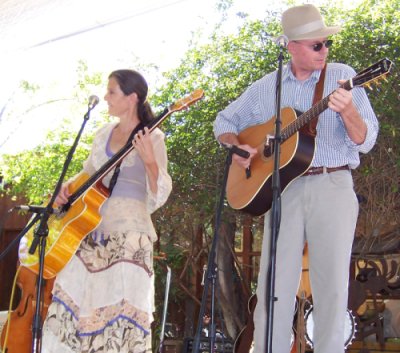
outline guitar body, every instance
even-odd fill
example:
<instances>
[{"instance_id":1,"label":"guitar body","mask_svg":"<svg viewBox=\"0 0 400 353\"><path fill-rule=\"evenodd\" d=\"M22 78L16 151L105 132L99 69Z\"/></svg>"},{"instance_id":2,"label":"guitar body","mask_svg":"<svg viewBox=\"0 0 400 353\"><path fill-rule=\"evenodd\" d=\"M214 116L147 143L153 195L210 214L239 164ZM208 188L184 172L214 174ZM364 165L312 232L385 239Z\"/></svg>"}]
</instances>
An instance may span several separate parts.
<instances>
[{"instance_id":1,"label":"guitar body","mask_svg":"<svg viewBox=\"0 0 400 353\"><path fill-rule=\"evenodd\" d=\"M240 332L235 340L234 344L233 353L248 353L251 351L253 344L254 326L254 322L253 318L254 312L257 302L257 297L254 293L250 298L248 302L248 315L245 326Z\"/></svg>"},{"instance_id":2,"label":"guitar body","mask_svg":"<svg viewBox=\"0 0 400 353\"><path fill-rule=\"evenodd\" d=\"M21 291L21 298L16 308L11 313L3 327L1 332L0 345L1 351L8 353L28 353L32 352L32 323L36 307L36 293L37 275L25 267L20 265L17 278L17 284ZM43 305L41 309L41 323L43 324L45 318L52 298L51 292L54 284L54 279L44 280L42 292Z\"/></svg>"},{"instance_id":3,"label":"guitar body","mask_svg":"<svg viewBox=\"0 0 400 353\"><path fill-rule=\"evenodd\" d=\"M259 216L267 212L270 208L272 204L272 193L271 188L274 165L274 153L269 157L264 157L264 146L267 136L274 136L276 118L272 118L264 124L256 125L242 131L238 137L240 144L247 144L257 149L258 151L257 155L253 157L250 168L251 175L248 178L244 169L233 161L229 171L226 190L228 202L232 208L244 211L254 216ZM295 179L303 174L309 167L313 159L315 147L315 140L313 136L306 135L301 132L297 132L290 137L281 144L281 152L279 160L280 182L282 192ZM282 129L294 122L297 118L296 112L291 108L285 108L281 110Z\"/></svg>"},{"instance_id":4,"label":"guitar body","mask_svg":"<svg viewBox=\"0 0 400 353\"><path fill-rule=\"evenodd\" d=\"M49 230L46 246L44 268L44 278L48 279L56 276L71 259L73 255L77 250L82 240L91 232L96 229L101 220L100 209L108 197L106 188L101 186L100 182L95 185L87 189L85 193L72 204L68 211L60 215L55 214L51 215L48 222ZM19 258L22 266L25 266L35 273L39 273L39 261L38 250L32 255L28 253L30 247L34 238L34 231L32 227L23 238L22 243L27 246L20 247L19 252ZM90 177L86 173L78 177L70 186L70 192L72 193Z\"/></svg>"}]
</instances>

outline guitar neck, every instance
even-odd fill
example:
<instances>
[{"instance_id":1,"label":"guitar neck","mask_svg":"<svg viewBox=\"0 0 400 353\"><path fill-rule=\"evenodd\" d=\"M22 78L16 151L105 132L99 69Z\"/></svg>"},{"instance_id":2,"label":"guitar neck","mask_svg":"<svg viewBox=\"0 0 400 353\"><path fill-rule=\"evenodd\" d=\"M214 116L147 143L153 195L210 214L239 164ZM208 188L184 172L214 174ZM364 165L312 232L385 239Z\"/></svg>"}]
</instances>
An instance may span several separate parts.
<instances>
[{"instance_id":1,"label":"guitar neck","mask_svg":"<svg viewBox=\"0 0 400 353\"><path fill-rule=\"evenodd\" d=\"M302 128L312 120L320 115L324 111L328 108L329 97L333 92L327 96L310 108L310 109L299 116L291 123L282 130L282 142L288 139ZM347 90L351 90L353 87L352 80L347 80L341 87Z\"/></svg>"},{"instance_id":2,"label":"guitar neck","mask_svg":"<svg viewBox=\"0 0 400 353\"><path fill-rule=\"evenodd\" d=\"M134 149L131 139L110 159L70 196L67 203L62 207L61 212L68 210L71 205L78 199L92 186L101 180L108 173L130 152ZM150 133L152 131L159 125L169 116L173 113L187 108L191 105L204 97L204 91L201 89L197 89L188 96L180 100L166 108L164 110L161 114L145 126L141 123L136 127L132 133L133 137L138 131L147 127Z\"/></svg>"}]
</instances>

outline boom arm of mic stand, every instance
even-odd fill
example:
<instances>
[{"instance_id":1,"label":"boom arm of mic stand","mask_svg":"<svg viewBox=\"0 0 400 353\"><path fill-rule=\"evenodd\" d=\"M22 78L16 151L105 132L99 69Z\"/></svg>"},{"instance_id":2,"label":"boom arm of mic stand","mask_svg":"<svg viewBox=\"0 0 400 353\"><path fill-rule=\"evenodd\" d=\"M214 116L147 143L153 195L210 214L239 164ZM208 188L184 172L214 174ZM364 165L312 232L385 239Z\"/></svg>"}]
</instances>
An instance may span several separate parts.
<instances>
[{"instance_id":1,"label":"boom arm of mic stand","mask_svg":"<svg viewBox=\"0 0 400 353\"><path fill-rule=\"evenodd\" d=\"M49 216L53 211L52 205L53 205L58 194L60 190L69 166L86 124L89 118L90 111L94 108L89 107L87 112L84 116L83 122L74 142L69 151L65 161L63 167L62 171L57 183L54 191L51 196L50 200L43 215L37 231L39 236L35 236L30 247L29 252L30 254L34 254L40 238L40 235L47 235L49 229L45 230Z\"/></svg>"}]
</instances>

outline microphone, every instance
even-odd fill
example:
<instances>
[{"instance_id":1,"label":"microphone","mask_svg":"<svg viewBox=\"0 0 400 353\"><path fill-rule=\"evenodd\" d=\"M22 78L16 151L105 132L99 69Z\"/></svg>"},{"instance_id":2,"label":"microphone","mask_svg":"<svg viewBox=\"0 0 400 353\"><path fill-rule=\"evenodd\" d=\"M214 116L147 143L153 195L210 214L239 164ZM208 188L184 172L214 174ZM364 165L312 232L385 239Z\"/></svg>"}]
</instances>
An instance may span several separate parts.
<instances>
[{"instance_id":1,"label":"microphone","mask_svg":"<svg viewBox=\"0 0 400 353\"><path fill-rule=\"evenodd\" d=\"M18 205L20 206L15 206L14 208L19 210L31 212L36 213L41 213L47 208L43 206L29 205Z\"/></svg>"},{"instance_id":2,"label":"microphone","mask_svg":"<svg viewBox=\"0 0 400 353\"><path fill-rule=\"evenodd\" d=\"M247 151L238 147L238 146L226 143L221 143L221 145L225 147L225 148L229 150L233 153L238 155L241 157L246 158L246 159L250 157L250 153Z\"/></svg>"},{"instance_id":3,"label":"microphone","mask_svg":"<svg viewBox=\"0 0 400 353\"><path fill-rule=\"evenodd\" d=\"M90 110L94 108L99 102L99 100L98 96L94 95L91 95L89 98L88 102L88 106Z\"/></svg>"},{"instance_id":4,"label":"microphone","mask_svg":"<svg viewBox=\"0 0 400 353\"><path fill-rule=\"evenodd\" d=\"M289 40L287 36L285 35L281 35L275 38L275 42L278 46L282 48L286 48L288 44Z\"/></svg>"}]
</instances>

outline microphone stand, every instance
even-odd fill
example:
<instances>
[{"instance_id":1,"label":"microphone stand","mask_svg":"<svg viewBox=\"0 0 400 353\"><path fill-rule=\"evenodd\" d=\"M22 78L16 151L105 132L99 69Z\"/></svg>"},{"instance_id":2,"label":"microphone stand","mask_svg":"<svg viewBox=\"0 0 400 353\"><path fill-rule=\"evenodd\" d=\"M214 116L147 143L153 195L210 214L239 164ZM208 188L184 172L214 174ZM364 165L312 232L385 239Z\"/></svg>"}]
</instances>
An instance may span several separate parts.
<instances>
[{"instance_id":1,"label":"microphone stand","mask_svg":"<svg viewBox=\"0 0 400 353\"><path fill-rule=\"evenodd\" d=\"M171 280L171 270L170 268L166 263L165 266L167 272L165 289L164 298L164 303L162 317L161 323L160 338L160 342L159 346L158 353L163 353L164 351L164 343L165 329L167 314L168 300L170 288Z\"/></svg>"},{"instance_id":2,"label":"microphone stand","mask_svg":"<svg viewBox=\"0 0 400 353\"><path fill-rule=\"evenodd\" d=\"M225 144L220 144L229 151L228 152L225 165L222 185L220 197L216 213L214 233L209 255L203 290L201 303L198 320L197 329L192 348L192 353L198 353L200 346L200 339L202 328L203 319L204 315L209 285L211 282L211 305L209 339L209 352L214 353L215 349L216 328L215 321L215 292L217 273L217 266L215 262L216 252L216 248L219 238L219 233L220 221L223 208L229 168L232 161L232 155L235 153L245 158L249 158L249 153L233 145Z\"/></svg>"},{"instance_id":3,"label":"microphone stand","mask_svg":"<svg viewBox=\"0 0 400 353\"><path fill-rule=\"evenodd\" d=\"M276 253L276 250L281 218L281 190L279 168L279 164L281 141L281 95L282 77L283 55L283 49L287 43L287 39L285 36L281 36L276 39L280 49L278 60L278 68L276 82L276 109L275 132L275 136L273 141L274 161L274 168L272 176L272 204L270 216L271 223L271 238L269 258L270 261L267 276L267 294L266 298L267 302L266 308L267 320L265 340L266 353L272 353L273 320L274 312L274 302L278 300L275 296Z\"/></svg>"},{"instance_id":4,"label":"microphone stand","mask_svg":"<svg viewBox=\"0 0 400 353\"><path fill-rule=\"evenodd\" d=\"M35 311L32 324L32 353L41 352L41 338L42 334L41 319L41 310L42 305L41 301L42 293L42 287L44 284L44 280L43 276L46 246L46 242L49 231L48 222L50 215L54 213L53 205L62 185L64 178L85 126L90 117L90 113L97 103L97 102L94 103L90 101L88 107L88 111L84 116L84 120L71 148L64 163L62 171L48 205L41 210L37 210L40 215L40 220L38 225L34 232L34 237L29 250L29 254L34 254L38 246L39 248L39 265L38 280L36 286L36 302Z\"/></svg>"}]
</instances>

